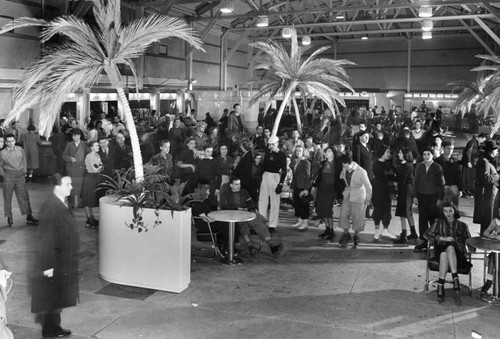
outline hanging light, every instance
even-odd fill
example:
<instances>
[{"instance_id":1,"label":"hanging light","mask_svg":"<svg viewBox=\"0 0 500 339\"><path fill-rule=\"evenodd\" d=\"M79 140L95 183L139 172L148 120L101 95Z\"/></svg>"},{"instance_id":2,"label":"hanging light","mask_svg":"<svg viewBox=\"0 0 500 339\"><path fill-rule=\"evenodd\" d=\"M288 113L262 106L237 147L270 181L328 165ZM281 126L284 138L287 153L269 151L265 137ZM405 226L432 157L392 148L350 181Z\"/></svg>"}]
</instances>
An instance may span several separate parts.
<instances>
[{"instance_id":1,"label":"hanging light","mask_svg":"<svg viewBox=\"0 0 500 339\"><path fill-rule=\"evenodd\" d=\"M311 43L311 37L309 36L303 36L302 39L302 45L310 45Z\"/></svg>"},{"instance_id":2,"label":"hanging light","mask_svg":"<svg viewBox=\"0 0 500 339\"><path fill-rule=\"evenodd\" d=\"M423 20L422 23L422 30L425 31L431 31L433 27L433 22L434 21L426 19L428 20Z\"/></svg>"},{"instance_id":3,"label":"hanging light","mask_svg":"<svg viewBox=\"0 0 500 339\"><path fill-rule=\"evenodd\" d=\"M282 37L285 38L291 38L292 34L292 28L290 27L284 27L282 30Z\"/></svg>"},{"instance_id":4,"label":"hanging light","mask_svg":"<svg viewBox=\"0 0 500 339\"><path fill-rule=\"evenodd\" d=\"M367 40L369 38L365 35L364 35L360 38L363 40Z\"/></svg>"},{"instance_id":5,"label":"hanging light","mask_svg":"<svg viewBox=\"0 0 500 339\"><path fill-rule=\"evenodd\" d=\"M231 13L234 11L234 5L233 0L221 0L220 3L220 9L221 13L226 13L224 14Z\"/></svg>"},{"instance_id":6,"label":"hanging light","mask_svg":"<svg viewBox=\"0 0 500 339\"><path fill-rule=\"evenodd\" d=\"M335 18L339 20L345 19L345 17L343 13L342 12L338 12Z\"/></svg>"},{"instance_id":7,"label":"hanging light","mask_svg":"<svg viewBox=\"0 0 500 339\"><path fill-rule=\"evenodd\" d=\"M269 19L268 17L264 15L265 16L259 16L257 20L256 25L258 27L268 27L269 25Z\"/></svg>"},{"instance_id":8,"label":"hanging light","mask_svg":"<svg viewBox=\"0 0 500 339\"><path fill-rule=\"evenodd\" d=\"M425 18L432 17L432 7L426 6L422 6L420 7L419 8L419 17Z\"/></svg>"},{"instance_id":9,"label":"hanging light","mask_svg":"<svg viewBox=\"0 0 500 339\"><path fill-rule=\"evenodd\" d=\"M430 31L424 31L422 35L422 39L426 40L428 39L432 39L432 32Z\"/></svg>"}]
</instances>

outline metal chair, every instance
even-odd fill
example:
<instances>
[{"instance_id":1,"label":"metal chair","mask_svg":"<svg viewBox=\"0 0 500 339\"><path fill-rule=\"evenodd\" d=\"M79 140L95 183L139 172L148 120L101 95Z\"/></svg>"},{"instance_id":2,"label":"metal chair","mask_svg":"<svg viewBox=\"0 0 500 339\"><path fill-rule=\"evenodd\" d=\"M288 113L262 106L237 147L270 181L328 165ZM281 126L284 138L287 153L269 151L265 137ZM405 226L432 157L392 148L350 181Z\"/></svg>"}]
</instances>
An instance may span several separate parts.
<instances>
[{"instance_id":1,"label":"metal chair","mask_svg":"<svg viewBox=\"0 0 500 339\"><path fill-rule=\"evenodd\" d=\"M439 282L435 280L430 281L430 271L439 272L439 263L438 259L434 256L431 257L431 252L434 246L434 242L429 239L427 244L426 255L426 276L424 290L425 292L429 291L429 285ZM471 251L468 247L467 254L469 264L470 262L470 267L467 269L459 267L457 271L458 275L468 275L469 279L469 283L468 286L462 285L468 289L469 296L473 295L472 294L472 260ZM453 284L453 280L447 279L445 283ZM450 269L448 267L448 273L451 273Z\"/></svg>"},{"instance_id":2,"label":"metal chair","mask_svg":"<svg viewBox=\"0 0 500 339\"><path fill-rule=\"evenodd\" d=\"M194 233L193 242L197 245L192 244L192 256L196 258L202 259L217 260L221 260L225 257L220 250L218 246L218 237L220 236L220 232L213 232L209 222L200 217L193 217L192 220L193 235ZM209 232L199 232L196 226L195 220L198 220L206 224ZM205 245L206 242L211 242L210 246Z\"/></svg>"}]
</instances>

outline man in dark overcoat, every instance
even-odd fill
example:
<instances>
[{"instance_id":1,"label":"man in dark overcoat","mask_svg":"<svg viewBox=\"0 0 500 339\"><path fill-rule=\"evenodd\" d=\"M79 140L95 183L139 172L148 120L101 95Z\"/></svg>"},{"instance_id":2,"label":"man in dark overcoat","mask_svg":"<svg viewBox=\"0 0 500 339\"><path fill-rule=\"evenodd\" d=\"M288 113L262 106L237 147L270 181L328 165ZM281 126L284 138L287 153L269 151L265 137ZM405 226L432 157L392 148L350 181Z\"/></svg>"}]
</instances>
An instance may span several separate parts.
<instances>
[{"instance_id":1,"label":"man in dark overcoat","mask_svg":"<svg viewBox=\"0 0 500 339\"><path fill-rule=\"evenodd\" d=\"M79 289L78 282L79 256L79 237L75 220L71 211L68 207L66 198L70 195L72 188L71 178L67 176L63 177L57 173L52 176L53 192L47 199L40 211L40 222L38 230L37 248L33 275L31 311L42 315L42 337L62 337L71 335L71 331L61 328L61 312L63 308L75 306L78 300Z\"/></svg>"}]
</instances>

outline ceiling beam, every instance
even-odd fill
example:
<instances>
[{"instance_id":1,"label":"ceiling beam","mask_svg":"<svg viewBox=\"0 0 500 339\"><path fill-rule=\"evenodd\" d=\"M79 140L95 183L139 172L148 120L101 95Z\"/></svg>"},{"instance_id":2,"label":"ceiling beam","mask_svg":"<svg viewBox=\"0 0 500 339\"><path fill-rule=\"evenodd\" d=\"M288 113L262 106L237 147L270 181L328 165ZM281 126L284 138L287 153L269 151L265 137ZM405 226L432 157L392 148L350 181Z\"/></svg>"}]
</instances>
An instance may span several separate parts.
<instances>
[{"instance_id":1,"label":"ceiling beam","mask_svg":"<svg viewBox=\"0 0 500 339\"><path fill-rule=\"evenodd\" d=\"M246 14L236 15L224 15L224 19L230 20L243 19L247 18L250 19L255 18L256 15L281 16L307 14L323 14L327 11L332 11L332 9L325 7L320 7L320 8L292 11L267 11L265 8L259 12L255 11ZM336 7L333 11L335 12L375 10L405 8L418 8L422 5L418 3L400 2L398 3L391 3L376 5L352 6L346 6ZM471 4L478 4L478 0L433 0L429 1L425 3L432 6L459 6ZM212 19L208 16L195 19L200 21Z\"/></svg>"},{"instance_id":2,"label":"ceiling beam","mask_svg":"<svg viewBox=\"0 0 500 339\"><path fill-rule=\"evenodd\" d=\"M400 28L402 29L380 30L366 30L360 31L340 32L316 33L308 34L311 38L329 36L343 36L356 35L381 34L409 33L422 33L422 28L405 28L407 29ZM481 26L470 26L466 27L462 26L447 26L443 27L434 27L432 32L449 31L472 30L481 30ZM256 37L249 38L255 41L262 40L262 38ZM275 40L289 40L284 38L278 38ZM297 37L302 37L302 34L297 34Z\"/></svg>"},{"instance_id":3,"label":"ceiling beam","mask_svg":"<svg viewBox=\"0 0 500 339\"><path fill-rule=\"evenodd\" d=\"M422 18L417 17L415 18L407 18L385 19L377 19L361 20L351 21L333 22L317 23L295 24L294 26L295 28L318 27L330 27L352 25L362 25L384 23L399 23L397 24L406 23L418 22L422 21ZM442 21L461 20L459 19L468 20L475 20L485 18L489 18L493 17L493 14L467 14L465 15L453 15L437 17L432 17L427 19L434 21ZM289 25L277 25L275 26L270 26L265 28L259 27L233 28L229 29L231 31L252 30L255 31L255 30L278 29L291 26ZM485 26L484 22L481 21Z\"/></svg>"},{"instance_id":4,"label":"ceiling beam","mask_svg":"<svg viewBox=\"0 0 500 339\"><path fill-rule=\"evenodd\" d=\"M500 39L497 34L492 31L489 26L488 26L479 18L474 18L474 19L486 32L499 46L500 44Z\"/></svg>"},{"instance_id":5,"label":"ceiling beam","mask_svg":"<svg viewBox=\"0 0 500 339\"><path fill-rule=\"evenodd\" d=\"M460 21L462 24L469 32L485 49L490 55L495 56L495 54L491 49L476 33L464 20L460 20Z\"/></svg>"},{"instance_id":6,"label":"ceiling beam","mask_svg":"<svg viewBox=\"0 0 500 339\"><path fill-rule=\"evenodd\" d=\"M487 8L489 12L493 14L498 21L500 21L500 16L497 10L486 1L482 0L481 3L482 4Z\"/></svg>"}]
</instances>

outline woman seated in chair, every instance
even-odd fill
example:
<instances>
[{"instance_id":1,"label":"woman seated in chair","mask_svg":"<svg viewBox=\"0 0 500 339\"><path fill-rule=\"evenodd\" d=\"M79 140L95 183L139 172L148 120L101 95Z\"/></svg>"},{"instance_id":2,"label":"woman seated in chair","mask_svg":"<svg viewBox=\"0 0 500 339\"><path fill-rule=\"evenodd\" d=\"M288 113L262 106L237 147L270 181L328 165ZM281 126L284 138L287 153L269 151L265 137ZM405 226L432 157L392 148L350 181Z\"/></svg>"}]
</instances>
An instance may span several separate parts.
<instances>
[{"instance_id":1,"label":"woman seated in chair","mask_svg":"<svg viewBox=\"0 0 500 339\"><path fill-rule=\"evenodd\" d=\"M442 214L440 218L436 220L432 227L427 230L424 237L434 243L434 248L435 256L439 263L439 277L437 293L439 303L444 300L444 286L445 280L448 270L451 270L453 281L453 289L458 292L460 289L460 284L457 272L459 268L470 268L470 264L465 256L466 252L466 240L470 235L467 224L458 220L460 215L456 206L450 201L444 201L442 205Z\"/></svg>"},{"instance_id":2,"label":"woman seated in chair","mask_svg":"<svg viewBox=\"0 0 500 339\"><path fill-rule=\"evenodd\" d=\"M198 233L210 233L207 223L210 223L210 227L213 233L219 233L217 240L217 246L223 255L227 252L228 244L228 228L226 224L210 218L208 215L211 211L209 200L210 186L208 182L202 181L198 183L193 195L193 200L191 204L192 208L192 213L194 220L196 231Z\"/></svg>"},{"instance_id":3,"label":"woman seated in chair","mask_svg":"<svg viewBox=\"0 0 500 339\"><path fill-rule=\"evenodd\" d=\"M493 275L495 267L495 257L492 252L488 256L487 278L485 283L482 287L480 291L480 298L485 299L488 295L488 290L492 287ZM496 240L500 240L500 213L498 217L494 217L488 228L483 232L482 236L487 238ZM500 207L498 211L500 212Z\"/></svg>"}]
</instances>

